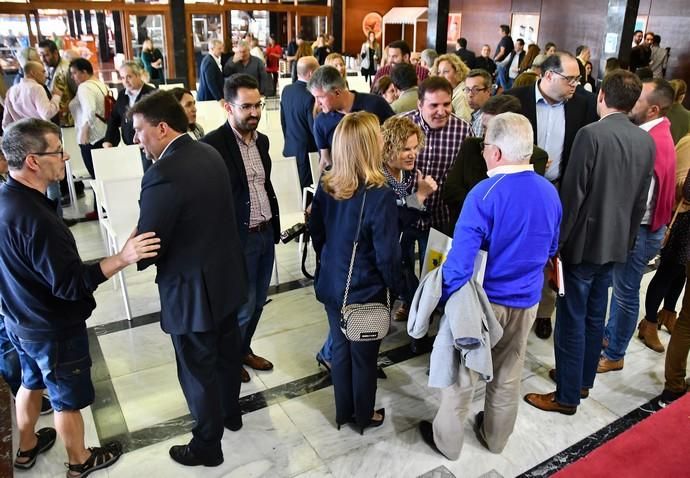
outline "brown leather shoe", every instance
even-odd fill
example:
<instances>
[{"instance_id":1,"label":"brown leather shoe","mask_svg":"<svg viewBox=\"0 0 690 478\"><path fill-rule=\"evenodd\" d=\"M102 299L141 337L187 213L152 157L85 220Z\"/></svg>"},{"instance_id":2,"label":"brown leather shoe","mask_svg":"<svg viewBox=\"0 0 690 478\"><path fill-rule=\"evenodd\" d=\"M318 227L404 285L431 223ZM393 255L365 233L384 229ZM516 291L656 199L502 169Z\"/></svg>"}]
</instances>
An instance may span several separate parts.
<instances>
[{"instance_id":1,"label":"brown leather shoe","mask_svg":"<svg viewBox=\"0 0 690 478\"><path fill-rule=\"evenodd\" d=\"M602 356L599 361L597 369L597 373L606 373L608 372L622 370L624 366L624 359L616 360L611 360L606 358Z\"/></svg>"},{"instance_id":2,"label":"brown leather shoe","mask_svg":"<svg viewBox=\"0 0 690 478\"><path fill-rule=\"evenodd\" d=\"M551 336L552 332L552 325L550 317L542 318L537 317L535 323L535 333L539 338L543 339L547 339Z\"/></svg>"},{"instance_id":3,"label":"brown leather shoe","mask_svg":"<svg viewBox=\"0 0 690 478\"><path fill-rule=\"evenodd\" d=\"M672 334L676 324L677 320L677 315L675 311L669 311L665 309L661 309L658 313L657 318L658 322L656 327L660 330L662 326L665 326L668 332Z\"/></svg>"},{"instance_id":4,"label":"brown leather shoe","mask_svg":"<svg viewBox=\"0 0 690 478\"><path fill-rule=\"evenodd\" d=\"M663 353L665 349L658 336L657 327L658 325L645 319L639 322L638 331L639 329L638 338L649 348L659 353Z\"/></svg>"},{"instance_id":5,"label":"brown leather shoe","mask_svg":"<svg viewBox=\"0 0 690 478\"><path fill-rule=\"evenodd\" d=\"M544 394L531 393L524 396L524 400L529 404L541 410L551 412L556 412L567 415L574 415L577 410L577 406L566 406L558 403L555 398L555 392Z\"/></svg>"},{"instance_id":6,"label":"brown leather shoe","mask_svg":"<svg viewBox=\"0 0 690 478\"><path fill-rule=\"evenodd\" d=\"M589 389L583 387L583 388L580 389L580 399L584 399L588 398L589 394ZM555 383L556 381L556 369L554 368L549 370L548 374L550 379Z\"/></svg>"},{"instance_id":7,"label":"brown leather shoe","mask_svg":"<svg viewBox=\"0 0 690 478\"><path fill-rule=\"evenodd\" d=\"M259 370L264 371L273 369L273 364L269 361L262 357L256 355L252 353L245 355L243 362L244 364L255 370Z\"/></svg>"},{"instance_id":8,"label":"brown leather shoe","mask_svg":"<svg viewBox=\"0 0 690 478\"><path fill-rule=\"evenodd\" d=\"M250 376L246 369L243 367L242 366L240 372L241 382L244 383L248 383L250 380Z\"/></svg>"},{"instance_id":9,"label":"brown leather shoe","mask_svg":"<svg viewBox=\"0 0 690 478\"><path fill-rule=\"evenodd\" d=\"M394 321L407 321L409 314L409 309L407 305L406 304L402 304L398 309L394 315Z\"/></svg>"}]
</instances>

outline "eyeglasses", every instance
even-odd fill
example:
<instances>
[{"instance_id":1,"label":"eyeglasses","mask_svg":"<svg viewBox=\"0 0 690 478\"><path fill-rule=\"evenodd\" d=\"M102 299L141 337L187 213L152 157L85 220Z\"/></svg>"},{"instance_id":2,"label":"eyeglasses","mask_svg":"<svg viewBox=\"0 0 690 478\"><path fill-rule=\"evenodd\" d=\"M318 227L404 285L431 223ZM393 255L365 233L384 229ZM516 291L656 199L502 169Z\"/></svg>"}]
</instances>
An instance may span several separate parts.
<instances>
[{"instance_id":1,"label":"eyeglasses","mask_svg":"<svg viewBox=\"0 0 690 478\"><path fill-rule=\"evenodd\" d=\"M486 146L495 146L499 152L499 154L503 154L502 153L501 149L497 145L489 143L484 143L486 142L482 141L480 143L480 148L482 152L483 153Z\"/></svg>"},{"instance_id":2,"label":"eyeglasses","mask_svg":"<svg viewBox=\"0 0 690 478\"><path fill-rule=\"evenodd\" d=\"M580 82L581 78L581 76L580 75L576 76L568 76L564 75L561 73L554 70L548 70L555 74L556 74L567 81L566 82L572 85L574 85Z\"/></svg>"},{"instance_id":3,"label":"eyeglasses","mask_svg":"<svg viewBox=\"0 0 690 478\"><path fill-rule=\"evenodd\" d=\"M58 150L60 151L46 152L37 152L27 153L29 154L38 155L36 156L51 155L59 155L60 159L64 159L65 154L64 150Z\"/></svg>"},{"instance_id":4,"label":"eyeglasses","mask_svg":"<svg viewBox=\"0 0 690 478\"><path fill-rule=\"evenodd\" d=\"M255 104L241 104L229 103L238 108L243 112L247 112L252 110L256 111L260 111L264 108L265 104L263 101Z\"/></svg>"},{"instance_id":5,"label":"eyeglasses","mask_svg":"<svg viewBox=\"0 0 690 478\"><path fill-rule=\"evenodd\" d=\"M473 94L477 94L484 91L488 90L488 88L486 87L482 88L476 87L471 88L465 87L462 91L466 94L472 93Z\"/></svg>"}]
</instances>

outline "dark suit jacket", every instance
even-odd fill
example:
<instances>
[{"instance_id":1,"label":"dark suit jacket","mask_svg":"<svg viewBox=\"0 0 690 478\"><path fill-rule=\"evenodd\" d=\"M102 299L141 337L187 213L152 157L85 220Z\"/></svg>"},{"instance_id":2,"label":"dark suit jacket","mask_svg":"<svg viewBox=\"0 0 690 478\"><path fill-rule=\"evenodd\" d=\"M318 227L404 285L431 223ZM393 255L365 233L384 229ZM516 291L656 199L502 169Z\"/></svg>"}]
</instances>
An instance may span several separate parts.
<instances>
[{"instance_id":1,"label":"dark suit jacket","mask_svg":"<svg viewBox=\"0 0 690 478\"><path fill-rule=\"evenodd\" d=\"M223 92L224 80L223 73L211 55L207 54L203 59L200 67L199 78L199 87L197 93L197 101L201 101L218 100L223 99Z\"/></svg>"},{"instance_id":2,"label":"dark suit jacket","mask_svg":"<svg viewBox=\"0 0 690 478\"><path fill-rule=\"evenodd\" d=\"M476 137L469 137L464 140L453 164L449 170L441 192L443 201L447 204L451 214L451 223L454 227L462 208L465 199L470 190L478 183L487 178L487 166L482 154L481 146L482 138ZM535 145L530 162L534 167L535 172L543 176L545 172L548 154L542 149Z\"/></svg>"},{"instance_id":3,"label":"dark suit jacket","mask_svg":"<svg viewBox=\"0 0 690 478\"><path fill-rule=\"evenodd\" d=\"M221 127L209 133L200 140L212 146L219 152L229 172L234 200L237 207L236 221L242 244L246 243L248 233L250 213L250 197L247 176L240 150L234 133L229 123L225 122ZM280 235L280 226L278 202L270 179L271 161L269 154L269 141L266 135L259 133L256 141L266 176L266 181L264 186L269 199L272 216L272 223L274 235L274 243L278 243Z\"/></svg>"},{"instance_id":4,"label":"dark suit jacket","mask_svg":"<svg viewBox=\"0 0 690 478\"><path fill-rule=\"evenodd\" d=\"M107 129L104 141L109 142L114 146L118 145L122 135L122 141L127 145L133 144L134 132L132 122L127 117L127 113L129 109L129 97L123 88L119 93L114 108L108 121ZM136 98L135 103L139 101L143 96L157 90L152 86L144 83L139 94Z\"/></svg>"},{"instance_id":5,"label":"dark suit jacket","mask_svg":"<svg viewBox=\"0 0 690 478\"><path fill-rule=\"evenodd\" d=\"M455 51L455 53L465 64L470 69L474 68L475 58L475 52L462 48Z\"/></svg>"},{"instance_id":6,"label":"dark suit jacket","mask_svg":"<svg viewBox=\"0 0 690 478\"><path fill-rule=\"evenodd\" d=\"M161 327L166 333L178 335L194 332L215 331L246 299L247 292L245 264L235 220L235 211L229 175L221 157L214 149L184 134L170 144L161 158L148 169L143 177L140 201L140 216L137 228L139 233L154 231L161 240L161 249L156 257L140 261L137 266L140 271L154 263L157 267L157 278L161 301Z\"/></svg>"},{"instance_id":7,"label":"dark suit jacket","mask_svg":"<svg viewBox=\"0 0 690 478\"><path fill-rule=\"evenodd\" d=\"M654 142L649 134L632 123L624 113L615 113L594 124L583 127L577 134L572 149L570 164L561 182L560 194L563 206L560 240L561 255L565 264L625 262L629 251L634 244L646 206L648 190L653 172L655 153Z\"/></svg>"},{"instance_id":8,"label":"dark suit jacket","mask_svg":"<svg viewBox=\"0 0 690 478\"><path fill-rule=\"evenodd\" d=\"M315 99L307 89L306 82L300 80L284 88L281 95L280 108L281 123L284 137L284 143L283 156L288 157L294 156L299 159L307 158L309 152L316 152L317 149L313 134L313 124L314 120L313 111Z\"/></svg>"},{"instance_id":9,"label":"dark suit jacket","mask_svg":"<svg viewBox=\"0 0 690 478\"><path fill-rule=\"evenodd\" d=\"M565 104L565 130L563 151L560 166L560 176L563 177L570 155L571 148L577 132L584 126L596 120L596 108L592 112L592 104L583 96L577 93ZM522 114L528 118L533 128L535 141L537 141L538 133L536 106L535 85L527 86L510 89L505 93L518 98L522 105Z\"/></svg>"}]
</instances>

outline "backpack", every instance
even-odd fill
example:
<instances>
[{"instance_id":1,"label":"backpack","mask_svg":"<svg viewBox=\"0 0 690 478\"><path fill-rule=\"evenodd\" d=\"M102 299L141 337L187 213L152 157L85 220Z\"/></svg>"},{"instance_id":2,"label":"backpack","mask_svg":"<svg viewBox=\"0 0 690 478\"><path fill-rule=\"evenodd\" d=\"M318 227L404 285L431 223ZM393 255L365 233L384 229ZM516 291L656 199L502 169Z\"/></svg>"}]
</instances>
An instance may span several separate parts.
<instances>
[{"instance_id":1,"label":"backpack","mask_svg":"<svg viewBox=\"0 0 690 478\"><path fill-rule=\"evenodd\" d=\"M96 114L96 117L105 123L107 123L111 116L113 111L115 108L116 100L112 94L113 93L109 90L105 93L99 88L99 92L100 90L104 97L104 112L103 116Z\"/></svg>"}]
</instances>

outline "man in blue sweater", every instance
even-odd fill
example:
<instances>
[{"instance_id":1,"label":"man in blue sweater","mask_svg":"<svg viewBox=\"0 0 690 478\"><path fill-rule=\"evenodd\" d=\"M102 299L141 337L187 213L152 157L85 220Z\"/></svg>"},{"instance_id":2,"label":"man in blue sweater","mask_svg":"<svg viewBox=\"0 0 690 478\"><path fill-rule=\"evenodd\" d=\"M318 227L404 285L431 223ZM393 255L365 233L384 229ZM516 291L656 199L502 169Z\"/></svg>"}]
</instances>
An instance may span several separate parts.
<instances>
[{"instance_id":1,"label":"man in blue sweater","mask_svg":"<svg viewBox=\"0 0 690 478\"><path fill-rule=\"evenodd\" d=\"M522 371L528 334L535 319L543 281L543 269L547 261L557 250L562 209L558 194L553 185L535 172L530 162L534 138L530 123L524 116L513 113L502 113L489 120L483 148L483 155L487 165L489 177L475 186L467 196L454 232L453 246L443 266L443 297L444 301L463 286L472 278L475 258L480 249L489 252L483 285L497 319L503 328L503 337L495 344L490 344L495 378L487 385L484 411L476 415L475 432L480 442L493 453L501 453L513 430L517 415ZM465 416L469 410L478 374L461 366L456 384L442 390L441 404L433 423L422 421L419 427L424 441L452 461L458 459L463 445Z\"/></svg>"}]
</instances>

